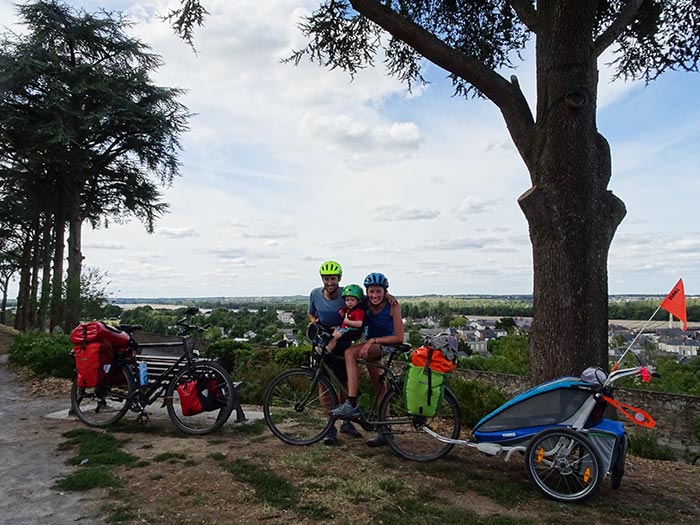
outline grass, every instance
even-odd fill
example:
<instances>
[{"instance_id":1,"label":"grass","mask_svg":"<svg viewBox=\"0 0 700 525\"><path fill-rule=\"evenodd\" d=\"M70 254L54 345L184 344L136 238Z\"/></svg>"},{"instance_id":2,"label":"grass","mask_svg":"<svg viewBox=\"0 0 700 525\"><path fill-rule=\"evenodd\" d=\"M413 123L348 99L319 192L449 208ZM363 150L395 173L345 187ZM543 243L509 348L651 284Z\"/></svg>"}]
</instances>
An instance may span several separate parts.
<instances>
[{"instance_id":1,"label":"grass","mask_svg":"<svg viewBox=\"0 0 700 525\"><path fill-rule=\"evenodd\" d=\"M184 461L187 460L187 456L185 454L172 452L165 452L155 456L152 460L155 462L163 462L176 463L180 461Z\"/></svg>"},{"instance_id":2,"label":"grass","mask_svg":"<svg viewBox=\"0 0 700 525\"><path fill-rule=\"evenodd\" d=\"M237 480L251 485L254 489L257 498L274 507L281 509L291 509L295 508L299 499L299 489L285 478L265 468L242 459L236 459L232 461L220 460L219 464Z\"/></svg>"}]
</instances>

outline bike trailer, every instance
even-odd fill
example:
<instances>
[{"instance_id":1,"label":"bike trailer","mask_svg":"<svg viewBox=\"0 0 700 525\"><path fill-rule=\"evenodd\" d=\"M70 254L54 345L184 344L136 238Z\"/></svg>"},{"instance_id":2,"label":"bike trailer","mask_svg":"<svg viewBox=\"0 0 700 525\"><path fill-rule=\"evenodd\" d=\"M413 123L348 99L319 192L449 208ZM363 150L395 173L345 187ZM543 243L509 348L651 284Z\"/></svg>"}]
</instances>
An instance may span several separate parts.
<instances>
[{"instance_id":1,"label":"bike trailer","mask_svg":"<svg viewBox=\"0 0 700 525\"><path fill-rule=\"evenodd\" d=\"M590 398L593 391L598 389L598 386L584 381L577 377L563 377L539 385L518 395L480 420L473 429L473 434L477 441L513 445L524 444L539 431L554 426L568 426L576 419L586 400ZM598 413L597 421L589 421L586 426L593 426L602 419L602 413ZM603 402L600 410L604 408Z\"/></svg>"}]
</instances>

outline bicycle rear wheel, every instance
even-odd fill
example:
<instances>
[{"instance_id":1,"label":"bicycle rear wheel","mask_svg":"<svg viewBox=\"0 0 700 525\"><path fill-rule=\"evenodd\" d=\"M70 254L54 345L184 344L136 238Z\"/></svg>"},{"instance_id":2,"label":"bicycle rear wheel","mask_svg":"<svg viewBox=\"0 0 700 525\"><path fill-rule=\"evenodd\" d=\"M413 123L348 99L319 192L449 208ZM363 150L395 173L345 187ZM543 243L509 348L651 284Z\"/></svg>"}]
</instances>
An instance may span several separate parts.
<instances>
[{"instance_id":1,"label":"bicycle rear wheel","mask_svg":"<svg viewBox=\"0 0 700 525\"><path fill-rule=\"evenodd\" d=\"M528 446L525 455L525 465L528 476L541 492L550 498L562 502L576 502L585 500L595 494L600 487L604 474L601 470L601 461L591 442L582 433L566 428L551 428L542 431L535 435Z\"/></svg>"},{"instance_id":2,"label":"bicycle rear wheel","mask_svg":"<svg viewBox=\"0 0 700 525\"><path fill-rule=\"evenodd\" d=\"M228 372L218 363L208 361L195 363L191 369L185 368L179 372L169 384L165 396L165 402L170 419L183 432L194 435L204 435L215 431L226 423L234 407L234 385ZM200 385L205 385L208 396L212 396L208 410L191 415L185 415L178 392L177 387L193 381Z\"/></svg>"},{"instance_id":3,"label":"bicycle rear wheel","mask_svg":"<svg viewBox=\"0 0 700 525\"><path fill-rule=\"evenodd\" d=\"M334 420L329 417L329 411L338 404L337 395L330 383L325 377L319 377L317 382L313 370L300 368L287 370L274 378L267 387L263 400L263 410L265 420L273 434L286 443L294 445L309 445L320 441L333 424Z\"/></svg>"},{"instance_id":4,"label":"bicycle rear wheel","mask_svg":"<svg viewBox=\"0 0 700 525\"><path fill-rule=\"evenodd\" d=\"M114 371L111 375L111 384L94 387L78 387L78 378L76 373L73 380L70 396L72 411L82 422L91 427L106 427L120 420L130 408L129 397L136 388L134 380L128 369L124 366Z\"/></svg>"},{"instance_id":5,"label":"bicycle rear wheel","mask_svg":"<svg viewBox=\"0 0 700 525\"><path fill-rule=\"evenodd\" d=\"M380 409L380 419L384 428L381 430L385 435L390 446L397 454L406 459L423 462L432 461L443 457L453 448L454 444L442 442L434 438L420 428L425 426L442 436L458 440L461 428L461 412L456 399L449 389L445 388L442 400L434 417L413 416L407 410L404 393L393 389L389 390L382 401Z\"/></svg>"}]
</instances>

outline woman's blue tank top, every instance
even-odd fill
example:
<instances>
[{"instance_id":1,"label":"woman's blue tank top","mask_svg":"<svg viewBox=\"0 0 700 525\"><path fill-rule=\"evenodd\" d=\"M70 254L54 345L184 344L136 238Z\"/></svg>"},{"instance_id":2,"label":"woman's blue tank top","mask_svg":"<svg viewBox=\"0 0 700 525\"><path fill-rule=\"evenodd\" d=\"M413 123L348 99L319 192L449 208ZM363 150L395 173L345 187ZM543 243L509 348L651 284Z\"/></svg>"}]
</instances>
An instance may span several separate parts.
<instances>
[{"instance_id":1,"label":"woman's blue tank top","mask_svg":"<svg viewBox=\"0 0 700 525\"><path fill-rule=\"evenodd\" d=\"M380 337L392 335L395 335L394 328L393 319L390 313L391 307L388 303L381 311L376 314L374 314L369 310L366 317L367 333L367 338Z\"/></svg>"}]
</instances>

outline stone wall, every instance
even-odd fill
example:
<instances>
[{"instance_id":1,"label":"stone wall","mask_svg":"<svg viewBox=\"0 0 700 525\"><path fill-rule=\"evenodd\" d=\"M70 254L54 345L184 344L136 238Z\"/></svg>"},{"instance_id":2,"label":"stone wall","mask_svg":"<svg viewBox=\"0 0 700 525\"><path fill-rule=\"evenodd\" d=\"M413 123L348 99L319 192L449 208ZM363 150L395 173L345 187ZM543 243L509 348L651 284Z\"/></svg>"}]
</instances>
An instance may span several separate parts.
<instances>
[{"instance_id":1,"label":"stone wall","mask_svg":"<svg viewBox=\"0 0 700 525\"><path fill-rule=\"evenodd\" d=\"M622 421L629 434L644 435L656 438L659 444L672 448L683 460L695 463L700 457L700 397L694 396L647 391L636 389L621 389L615 389L615 398L622 403L637 407L649 413L656 423L654 429L647 429L634 424L621 414L611 409L606 415L608 417ZM502 391L511 397L534 386L529 377L459 369L454 375L470 380L474 380L488 384Z\"/></svg>"}]
</instances>

